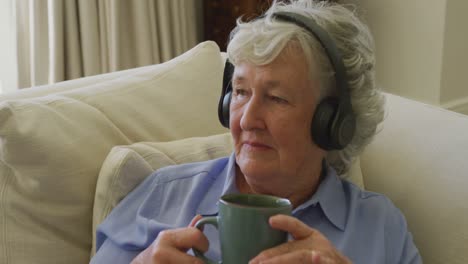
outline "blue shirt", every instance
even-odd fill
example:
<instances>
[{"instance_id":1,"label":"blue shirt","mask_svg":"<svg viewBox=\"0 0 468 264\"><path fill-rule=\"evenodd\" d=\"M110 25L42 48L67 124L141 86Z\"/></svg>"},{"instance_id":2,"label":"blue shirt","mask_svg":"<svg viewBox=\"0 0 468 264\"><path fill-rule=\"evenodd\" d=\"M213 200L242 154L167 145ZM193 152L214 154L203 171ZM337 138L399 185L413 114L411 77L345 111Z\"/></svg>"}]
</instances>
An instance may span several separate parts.
<instances>
[{"instance_id":1,"label":"blue shirt","mask_svg":"<svg viewBox=\"0 0 468 264\"><path fill-rule=\"evenodd\" d=\"M99 227L97 233L97 252L90 263L130 263L132 259L151 244L162 230L187 226L195 215L214 215L218 212L217 201L224 194L238 192L235 182L235 157L231 156L210 161L173 166L160 169L147 178L116 207ZM324 234L336 248L355 263L363 264L404 263L423 263L410 233L404 217L388 198L380 194L364 191L350 182L340 179L330 166L316 192L305 202L293 210L293 216ZM204 231L210 242L210 250L206 255L212 259L220 260L218 232L210 226L206 226Z\"/></svg>"}]
</instances>

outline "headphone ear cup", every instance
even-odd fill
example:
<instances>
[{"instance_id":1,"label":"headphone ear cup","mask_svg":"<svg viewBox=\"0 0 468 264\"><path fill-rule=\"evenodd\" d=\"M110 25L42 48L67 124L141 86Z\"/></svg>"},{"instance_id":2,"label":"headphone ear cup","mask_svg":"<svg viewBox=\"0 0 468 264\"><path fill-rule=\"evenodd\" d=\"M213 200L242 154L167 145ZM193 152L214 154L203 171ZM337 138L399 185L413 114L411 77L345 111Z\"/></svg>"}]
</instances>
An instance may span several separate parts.
<instances>
[{"instance_id":1,"label":"headphone ear cup","mask_svg":"<svg viewBox=\"0 0 468 264\"><path fill-rule=\"evenodd\" d=\"M356 129L356 121L354 115L347 112L343 113L337 114L336 119L332 125L331 130L331 134L330 138L331 144L334 149L340 150L347 146L352 140Z\"/></svg>"},{"instance_id":2,"label":"headphone ear cup","mask_svg":"<svg viewBox=\"0 0 468 264\"><path fill-rule=\"evenodd\" d=\"M230 116L230 105L232 94L232 92L228 92L224 97L223 99L222 110L222 122L221 122L224 127L229 128Z\"/></svg>"},{"instance_id":3,"label":"headphone ear cup","mask_svg":"<svg viewBox=\"0 0 468 264\"><path fill-rule=\"evenodd\" d=\"M221 95L219 99L218 106L218 118L220 122L224 127L229 128L229 111L232 92L232 85L231 81L234 70L234 65L229 62L229 60L226 60L224 69Z\"/></svg>"},{"instance_id":4,"label":"headphone ear cup","mask_svg":"<svg viewBox=\"0 0 468 264\"><path fill-rule=\"evenodd\" d=\"M312 122L311 129L312 138L317 146L325 150L329 150L333 149L333 146L331 138L331 131L334 119L337 111L338 104L338 100L332 97L328 97L321 101L316 108Z\"/></svg>"}]
</instances>

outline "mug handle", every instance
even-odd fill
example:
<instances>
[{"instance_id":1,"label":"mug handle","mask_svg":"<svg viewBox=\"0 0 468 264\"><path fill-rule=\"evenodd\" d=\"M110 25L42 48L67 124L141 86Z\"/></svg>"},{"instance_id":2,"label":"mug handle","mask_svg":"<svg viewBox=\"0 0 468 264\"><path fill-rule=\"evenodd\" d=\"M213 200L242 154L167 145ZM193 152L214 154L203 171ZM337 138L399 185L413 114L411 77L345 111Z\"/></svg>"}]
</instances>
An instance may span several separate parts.
<instances>
[{"instance_id":1,"label":"mug handle","mask_svg":"<svg viewBox=\"0 0 468 264\"><path fill-rule=\"evenodd\" d=\"M198 221L196 222L195 227L202 231L203 228L205 224L213 225L214 227L218 228L218 217L214 216L209 216L211 217L204 217ZM192 248L193 252L194 252L195 256L201 259L207 264L221 264L221 262L216 262L208 258L200 251L194 248Z\"/></svg>"}]
</instances>

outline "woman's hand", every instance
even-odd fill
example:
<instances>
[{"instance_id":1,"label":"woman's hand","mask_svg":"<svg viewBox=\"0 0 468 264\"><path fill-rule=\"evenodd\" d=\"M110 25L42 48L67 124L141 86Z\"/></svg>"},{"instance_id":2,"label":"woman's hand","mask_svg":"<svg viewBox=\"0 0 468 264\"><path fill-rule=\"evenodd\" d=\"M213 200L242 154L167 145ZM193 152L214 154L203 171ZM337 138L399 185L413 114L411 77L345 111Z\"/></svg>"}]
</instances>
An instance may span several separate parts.
<instances>
[{"instance_id":1,"label":"woman's hand","mask_svg":"<svg viewBox=\"0 0 468 264\"><path fill-rule=\"evenodd\" d=\"M273 228L285 231L291 234L294 240L288 242L273 248L266 250L262 252L249 262L249 264L268 264L291 263L335 264L348 264L352 262L341 254L323 234L316 230L311 228L294 217L283 215L277 215L269 218L269 223Z\"/></svg>"},{"instance_id":2,"label":"woman's hand","mask_svg":"<svg viewBox=\"0 0 468 264\"><path fill-rule=\"evenodd\" d=\"M145 264L156 263L160 264L167 263L195 263L203 264L203 261L193 256L186 254L187 250L193 247L203 252L208 251L209 242L203 233L198 229L194 227L195 223L203 217L197 214L192 220L189 226L190 227L167 230L160 232L155 241L146 249L139 254L130 264Z\"/></svg>"}]
</instances>

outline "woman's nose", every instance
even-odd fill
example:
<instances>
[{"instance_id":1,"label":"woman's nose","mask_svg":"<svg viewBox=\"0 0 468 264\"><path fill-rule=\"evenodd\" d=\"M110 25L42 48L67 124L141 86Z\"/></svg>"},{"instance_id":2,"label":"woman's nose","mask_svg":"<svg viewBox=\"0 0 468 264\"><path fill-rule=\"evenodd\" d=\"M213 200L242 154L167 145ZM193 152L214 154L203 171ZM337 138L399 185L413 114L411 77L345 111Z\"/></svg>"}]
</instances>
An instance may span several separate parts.
<instances>
[{"instance_id":1,"label":"woman's nose","mask_svg":"<svg viewBox=\"0 0 468 264\"><path fill-rule=\"evenodd\" d=\"M247 130L264 129L265 127L265 122L264 112L265 114L264 106L261 100L255 97L251 97L248 103L244 105L242 116L240 121L240 125L243 130Z\"/></svg>"}]
</instances>

